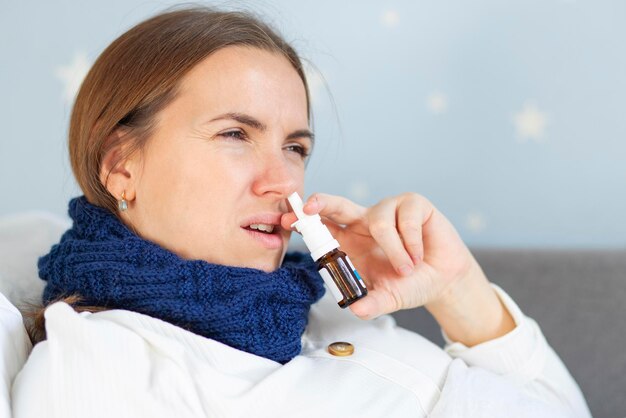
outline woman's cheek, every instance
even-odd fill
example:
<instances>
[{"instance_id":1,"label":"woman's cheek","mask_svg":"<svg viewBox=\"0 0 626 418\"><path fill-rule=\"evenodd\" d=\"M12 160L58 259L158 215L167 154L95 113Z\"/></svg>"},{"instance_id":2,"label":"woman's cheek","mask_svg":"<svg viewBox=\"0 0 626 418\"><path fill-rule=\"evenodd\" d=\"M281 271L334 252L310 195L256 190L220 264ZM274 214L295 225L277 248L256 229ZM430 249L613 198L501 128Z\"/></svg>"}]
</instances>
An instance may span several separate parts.
<instances>
[{"instance_id":1,"label":"woman's cheek","mask_svg":"<svg viewBox=\"0 0 626 418\"><path fill-rule=\"evenodd\" d=\"M250 153L235 149L227 149L216 153L207 161L203 164L201 177L205 187L210 186L211 190L227 195L230 193L237 193L237 185L245 182L250 178L255 166L255 159Z\"/></svg>"}]
</instances>

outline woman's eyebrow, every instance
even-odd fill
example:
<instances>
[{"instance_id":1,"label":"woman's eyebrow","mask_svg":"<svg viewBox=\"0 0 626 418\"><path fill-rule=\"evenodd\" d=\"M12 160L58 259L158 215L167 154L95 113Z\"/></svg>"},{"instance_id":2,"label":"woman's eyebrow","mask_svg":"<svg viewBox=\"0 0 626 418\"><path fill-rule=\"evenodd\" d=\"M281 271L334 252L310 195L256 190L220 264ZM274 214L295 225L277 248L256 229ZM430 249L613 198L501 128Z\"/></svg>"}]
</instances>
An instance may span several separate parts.
<instances>
[{"instance_id":1,"label":"woman's eyebrow","mask_svg":"<svg viewBox=\"0 0 626 418\"><path fill-rule=\"evenodd\" d=\"M253 117L245 114L233 112L229 112L218 116L210 120L209 123L220 120L228 119L237 121L238 122L249 126L255 129L260 131L264 131L267 129L266 125L262 123Z\"/></svg>"},{"instance_id":2,"label":"woman's eyebrow","mask_svg":"<svg viewBox=\"0 0 626 418\"><path fill-rule=\"evenodd\" d=\"M285 138L288 140L295 139L304 137L308 137L311 142L314 142L314 133L311 131L307 129L302 129L304 130L298 130L291 133Z\"/></svg>"},{"instance_id":3,"label":"woman's eyebrow","mask_svg":"<svg viewBox=\"0 0 626 418\"><path fill-rule=\"evenodd\" d=\"M220 120L228 119L233 120L248 126L259 131L263 132L267 130L267 126L252 116L241 113L234 112L230 112L218 116L210 120L209 123ZM302 130L297 130L289 134L286 139L294 139L304 137L308 137L313 143L314 139L314 135L313 132L307 129L300 129Z\"/></svg>"}]
</instances>

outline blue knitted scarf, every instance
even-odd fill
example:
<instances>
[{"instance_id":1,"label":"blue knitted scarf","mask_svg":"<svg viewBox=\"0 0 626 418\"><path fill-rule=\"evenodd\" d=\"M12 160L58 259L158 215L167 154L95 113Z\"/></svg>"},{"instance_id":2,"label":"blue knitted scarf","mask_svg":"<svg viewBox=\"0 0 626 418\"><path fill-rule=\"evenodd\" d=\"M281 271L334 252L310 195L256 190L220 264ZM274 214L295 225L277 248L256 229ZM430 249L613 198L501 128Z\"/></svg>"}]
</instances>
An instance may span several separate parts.
<instances>
[{"instance_id":1,"label":"blue knitted scarf","mask_svg":"<svg viewBox=\"0 0 626 418\"><path fill-rule=\"evenodd\" d=\"M136 235L109 211L91 204L82 196L70 201L69 212L73 225L38 263L40 277L47 282L43 297L44 304L68 295L79 294L82 298L81 304L134 311L158 318L241 350L284 364L300 353L302 335L306 326L310 306L324 295L323 283L309 255L299 253L288 253L281 267L269 274L261 270L212 264L202 260L186 260L159 246Z\"/></svg>"}]
</instances>

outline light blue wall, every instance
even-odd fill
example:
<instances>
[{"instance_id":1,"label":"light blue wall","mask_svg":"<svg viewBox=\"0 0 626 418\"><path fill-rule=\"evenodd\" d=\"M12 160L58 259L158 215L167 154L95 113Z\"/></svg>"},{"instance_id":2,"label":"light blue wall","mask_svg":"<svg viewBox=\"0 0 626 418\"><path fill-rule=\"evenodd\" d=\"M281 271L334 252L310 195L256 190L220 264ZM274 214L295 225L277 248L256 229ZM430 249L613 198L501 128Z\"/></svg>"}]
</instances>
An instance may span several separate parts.
<instances>
[{"instance_id":1,"label":"light blue wall","mask_svg":"<svg viewBox=\"0 0 626 418\"><path fill-rule=\"evenodd\" d=\"M305 2L277 1L221 2L229 6L247 6L265 15L323 72L337 108L333 107L323 83L313 76L315 127L319 144L309 165L307 192L319 191L344 195L363 204L372 204L384 196L413 190L426 196L452 221L468 244L475 246L626 247L626 75L626 1L520 0L342 2L325 0ZM67 199L78 193L67 162L65 144L74 80L114 38L137 22L173 3L162 1L0 1L0 215L30 209L44 209L65 215Z\"/></svg>"}]
</instances>

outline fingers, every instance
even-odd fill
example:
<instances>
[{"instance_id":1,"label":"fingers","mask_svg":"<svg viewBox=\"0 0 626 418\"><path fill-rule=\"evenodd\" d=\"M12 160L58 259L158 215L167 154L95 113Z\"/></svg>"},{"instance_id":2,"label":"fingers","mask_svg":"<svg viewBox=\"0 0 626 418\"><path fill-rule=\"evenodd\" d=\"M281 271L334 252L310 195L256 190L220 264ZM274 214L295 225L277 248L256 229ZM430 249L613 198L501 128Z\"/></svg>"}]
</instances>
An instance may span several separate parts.
<instances>
[{"instance_id":1,"label":"fingers","mask_svg":"<svg viewBox=\"0 0 626 418\"><path fill-rule=\"evenodd\" d=\"M319 193L315 193L308 199L303 208L305 213L311 215L317 213L339 224L348 225L363 219L367 209L343 197Z\"/></svg>"},{"instance_id":2,"label":"fingers","mask_svg":"<svg viewBox=\"0 0 626 418\"><path fill-rule=\"evenodd\" d=\"M416 193L408 193L395 198L385 199L371 209L368 215L368 220L370 232L387 256L395 270L400 274L405 276L411 274L415 265L424 258L424 241L422 233L422 225L427 222L433 212L434 208L428 200Z\"/></svg>"},{"instance_id":3,"label":"fingers","mask_svg":"<svg viewBox=\"0 0 626 418\"><path fill-rule=\"evenodd\" d=\"M389 292L385 292L374 290L369 290L367 296L350 305L349 307L354 314L358 317L365 320L372 319L384 314L392 312L397 308L394 309L394 303Z\"/></svg>"},{"instance_id":4,"label":"fingers","mask_svg":"<svg viewBox=\"0 0 626 418\"><path fill-rule=\"evenodd\" d=\"M416 195L403 200L398 209L397 218L397 226L403 241L404 247L408 253L414 264L416 264L424 258L424 251L422 231L422 225L426 223L432 214L433 208L432 204L424 199L420 200Z\"/></svg>"},{"instance_id":5,"label":"fingers","mask_svg":"<svg viewBox=\"0 0 626 418\"><path fill-rule=\"evenodd\" d=\"M317 214L334 222L341 225L352 225L364 220L367 209L345 198L328 194L316 193L311 195L304 205L303 209L306 215L310 215ZM286 229L290 229L292 224L298 220L294 212L290 211L282 216L281 221L281 226ZM367 228L363 226L361 232L358 225L354 231L368 234Z\"/></svg>"},{"instance_id":6,"label":"fingers","mask_svg":"<svg viewBox=\"0 0 626 418\"><path fill-rule=\"evenodd\" d=\"M292 230L291 225L297 221L297 217L293 211L285 213L284 213L281 218L281 227L287 230Z\"/></svg>"},{"instance_id":7,"label":"fingers","mask_svg":"<svg viewBox=\"0 0 626 418\"><path fill-rule=\"evenodd\" d=\"M396 271L403 276L410 274L413 270L414 264L401 239L396 226L396 213L398 202L394 199L384 199L369 210L368 217L369 229L372 236L381 248Z\"/></svg>"},{"instance_id":8,"label":"fingers","mask_svg":"<svg viewBox=\"0 0 626 418\"><path fill-rule=\"evenodd\" d=\"M434 211L433 205L424 197L415 193L407 193L391 198L384 199L376 205L368 209L361 206L343 197L319 193L315 193L308 199L303 209L306 214L319 214L339 225L350 225L351 231L365 235L371 235L388 258L395 271L404 276L410 275L413 271L416 264L424 259L424 249L423 226L430 218ZM297 219L293 211L283 215L281 221L283 228L289 229Z\"/></svg>"}]
</instances>

